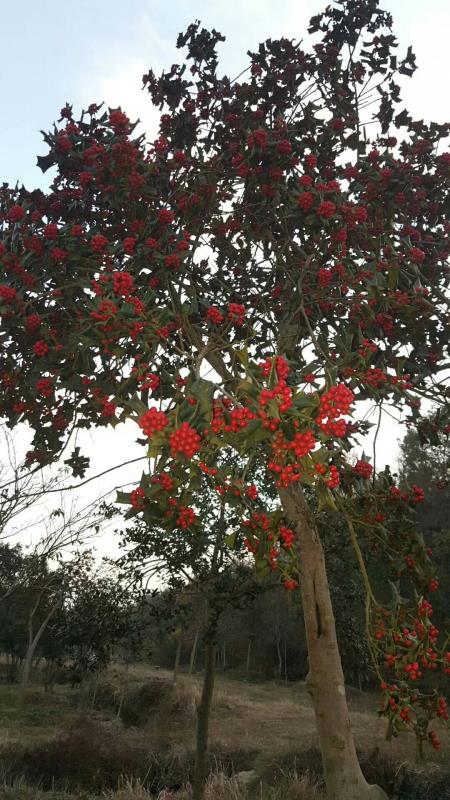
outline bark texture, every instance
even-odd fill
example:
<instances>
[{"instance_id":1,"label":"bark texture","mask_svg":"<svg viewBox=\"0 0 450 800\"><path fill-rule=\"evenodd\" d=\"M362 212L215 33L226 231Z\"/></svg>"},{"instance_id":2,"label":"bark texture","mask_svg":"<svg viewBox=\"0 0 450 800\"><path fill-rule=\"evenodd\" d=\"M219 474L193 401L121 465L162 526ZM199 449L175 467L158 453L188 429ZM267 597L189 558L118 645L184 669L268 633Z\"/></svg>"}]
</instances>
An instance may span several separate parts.
<instances>
[{"instance_id":1,"label":"bark texture","mask_svg":"<svg viewBox=\"0 0 450 800\"><path fill-rule=\"evenodd\" d=\"M50 610L44 619L35 635L33 635L33 618L36 607L32 612L29 619L29 638L27 651L24 662L19 695L19 704L23 706L29 682L33 660L36 649L51 619L58 609L61 604L61 599L59 599Z\"/></svg>"},{"instance_id":2,"label":"bark texture","mask_svg":"<svg viewBox=\"0 0 450 800\"><path fill-rule=\"evenodd\" d=\"M197 728L196 751L196 758L193 783L192 788L192 796L193 800L204 800L207 768L208 733L210 712L214 688L215 670L215 660L216 654L214 645L208 642L206 646L205 659L205 668L201 700L197 710Z\"/></svg>"},{"instance_id":3,"label":"bark texture","mask_svg":"<svg viewBox=\"0 0 450 800\"><path fill-rule=\"evenodd\" d=\"M199 626L196 631L191 651L190 660L189 670L189 674L192 674L194 671L197 653L197 649L199 636L200 632Z\"/></svg>"},{"instance_id":4,"label":"bark texture","mask_svg":"<svg viewBox=\"0 0 450 800\"><path fill-rule=\"evenodd\" d=\"M250 670L251 657L252 643L252 639L249 639L247 650L246 665L246 672L248 673Z\"/></svg>"},{"instance_id":5,"label":"bark texture","mask_svg":"<svg viewBox=\"0 0 450 800\"><path fill-rule=\"evenodd\" d=\"M315 520L309 509L302 488L295 484L279 490L280 497L284 511L296 533L301 565L301 590L309 659L308 690L312 699L323 762L328 800L389 800L381 788L368 784L363 775L358 760L351 728L345 691L344 678L337 640L335 623L326 571L324 554Z\"/></svg>"},{"instance_id":6,"label":"bark texture","mask_svg":"<svg viewBox=\"0 0 450 800\"><path fill-rule=\"evenodd\" d=\"M177 640L177 645L173 673L173 683L176 684L178 679L178 675L180 663L181 656L182 642L181 632L179 632Z\"/></svg>"}]
</instances>

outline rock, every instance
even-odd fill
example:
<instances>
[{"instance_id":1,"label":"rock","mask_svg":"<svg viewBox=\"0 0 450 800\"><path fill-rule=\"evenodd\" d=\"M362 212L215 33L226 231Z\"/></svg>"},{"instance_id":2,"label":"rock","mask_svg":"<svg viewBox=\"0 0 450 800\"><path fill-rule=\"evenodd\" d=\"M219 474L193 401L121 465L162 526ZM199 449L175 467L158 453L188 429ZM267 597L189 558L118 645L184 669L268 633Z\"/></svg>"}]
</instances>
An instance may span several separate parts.
<instances>
[{"instance_id":1,"label":"rock","mask_svg":"<svg viewBox=\"0 0 450 800\"><path fill-rule=\"evenodd\" d=\"M234 775L236 781L240 786L245 787L249 786L259 780L259 777L255 770L245 770L247 771L242 771Z\"/></svg>"}]
</instances>

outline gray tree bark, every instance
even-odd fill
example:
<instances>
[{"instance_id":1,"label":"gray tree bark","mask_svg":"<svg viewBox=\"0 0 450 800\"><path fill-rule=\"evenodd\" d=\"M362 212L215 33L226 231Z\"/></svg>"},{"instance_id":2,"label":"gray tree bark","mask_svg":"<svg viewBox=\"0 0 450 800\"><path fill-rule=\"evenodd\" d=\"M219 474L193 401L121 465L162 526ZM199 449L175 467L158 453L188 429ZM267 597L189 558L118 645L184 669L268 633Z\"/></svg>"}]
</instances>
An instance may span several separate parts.
<instances>
[{"instance_id":1,"label":"gray tree bark","mask_svg":"<svg viewBox=\"0 0 450 800\"><path fill-rule=\"evenodd\" d=\"M33 657L40 640L46 629L48 624L62 602L62 598L60 596L57 601L51 608L42 622L35 635L33 635L33 618L37 605L30 614L29 623L29 639L27 651L24 661L22 672L21 684L19 694L19 704L23 705L30 678Z\"/></svg>"},{"instance_id":2,"label":"gray tree bark","mask_svg":"<svg viewBox=\"0 0 450 800\"><path fill-rule=\"evenodd\" d=\"M205 657L205 668L201 700L197 710L196 758L192 788L192 800L204 800L205 794L205 786L207 774L207 756L208 742L209 720L214 688L215 668L215 656L216 658L215 646L211 643L207 643Z\"/></svg>"},{"instance_id":3,"label":"gray tree bark","mask_svg":"<svg viewBox=\"0 0 450 800\"><path fill-rule=\"evenodd\" d=\"M324 769L328 800L389 800L381 788L368 784L361 771L352 734L344 684L344 678L338 644L323 550L315 520L308 507L302 488L297 483L279 490L281 502L287 517L298 535L296 540L301 567L301 591L309 660L308 688L313 704Z\"/></svg>"}]
</instances>

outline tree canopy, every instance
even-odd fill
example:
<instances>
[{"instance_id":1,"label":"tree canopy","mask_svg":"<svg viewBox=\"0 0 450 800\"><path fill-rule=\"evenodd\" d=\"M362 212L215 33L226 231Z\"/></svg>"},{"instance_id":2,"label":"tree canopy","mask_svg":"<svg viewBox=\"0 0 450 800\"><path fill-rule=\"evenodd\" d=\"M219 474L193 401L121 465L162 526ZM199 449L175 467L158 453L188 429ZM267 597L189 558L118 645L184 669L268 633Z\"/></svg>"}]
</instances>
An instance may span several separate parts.
<instances>
[{"instance_id":1,"label":"tree canopy","mask_svg":"<svg viewBox=\"0 0 450 800\"><path fill-rule=\"evenodd\" d=\"M0 248L4 280L0 288L3 347L0 357L1 411L11 426L25 420L35 432L28 464L46 464L60 454L73 430L135 420L149 460L149 471L130 495L121 497L146 523L196 535L202 526L201 487L207 482L226 503L239 501L246 546L262 573L278 569L288 590L302 589L312 671L324 660L323 642L329 634L333 653L337 647L314 509L338 509L344 515L365 578L360 539L383 551L394 578L407 573L418 591L408 603L397 593L391 608L379 607L368 584L368 619L376 624L372 650L380 675L387 668L385 713L393 734L408 726L438 747L437 736L427 728L429 715L444 713L437 695L421 694L414 685L424 668L449 670L448 655L439 650L427 594L433 587L433 567L414 523L415 506L424 499L421 486L401 491L388 471L377 476L366 458L353 463L348 453L369 429L353 412L357 403L367 400L406 411L411 425L421 426L424 398L435 402L434 436L449 435L448 394L442 377L448 368L448 185L450 157L438 149L450 126L413 119L401 104L399 77L413 75L416 63L411 48L399 55L390 15L380 9L377 0L344 0L312 18L308 32L319 37L308 52L294 39L268 40L249 56L248 68L234 80L219 73L218 47L224 36L193 23L176 42L186 59L158 77L151 70L143 78L153 104L161 110L159 137L148 143L123 110L92 104L77 120L70 105L63 107L58 123L44 137L49 150L37 163L56 172L49 193L4 186L1 191L2 229ZM267 509L256 485L246 482L248 468L263 464L280 496L274 508ZM90 463L77 446L65 462L81 477ZM315 496L309 507L303 490Z\"/></svg>"}]
</instances>

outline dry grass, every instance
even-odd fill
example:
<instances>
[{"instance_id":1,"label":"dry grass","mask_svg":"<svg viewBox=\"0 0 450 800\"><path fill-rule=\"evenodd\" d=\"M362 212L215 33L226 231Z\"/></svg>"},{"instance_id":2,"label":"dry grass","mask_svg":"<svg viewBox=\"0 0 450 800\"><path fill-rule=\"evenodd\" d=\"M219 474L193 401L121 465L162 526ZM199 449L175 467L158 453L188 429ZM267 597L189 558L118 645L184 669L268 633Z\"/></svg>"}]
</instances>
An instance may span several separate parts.
<instances>
[{"instance_id":1,"label":"dry grass","mask_svg":"<svg viewBox=\"0 0 450 800\"><path fill-rule=\"evenodd\" d=\"M170 673L140 665L130 669L126 678L120 666L108 671L98 688L95 713L81 718L76 711L77 692L63 686L50 698L37 687L23 712L18 710L11 687L0 687L0 709L2 713L3 729L0 735L0 766L14 765L1 776L14 784L0 788L0 800L99 800L180 800L190 800L189 780L192 774L196 706L201 690L201 676L181 675L175 687ZM322 800L320 756L318 752L313 715L305 685L286 685L273 682L257 684L218 675L211 721L211 773L207 794L208 800ZM376 716L377 697L351 689L349 696L352 723L362 756L363 768L369 780L380 782L396 797L406 800L450 800L445 781L445 768L450 752L448 734L442 736L444 744L440 754L429 753L430 761L424 767L417 764L415 745L411 738L401 737L390 744L384 741L384 724ZM233 775L243 770L255 770L257 777L255 791L242 787ZM13 781L22 774L46 793ZM116 713L122 697L123 726Z\"/></svg>"}]
</instances>

